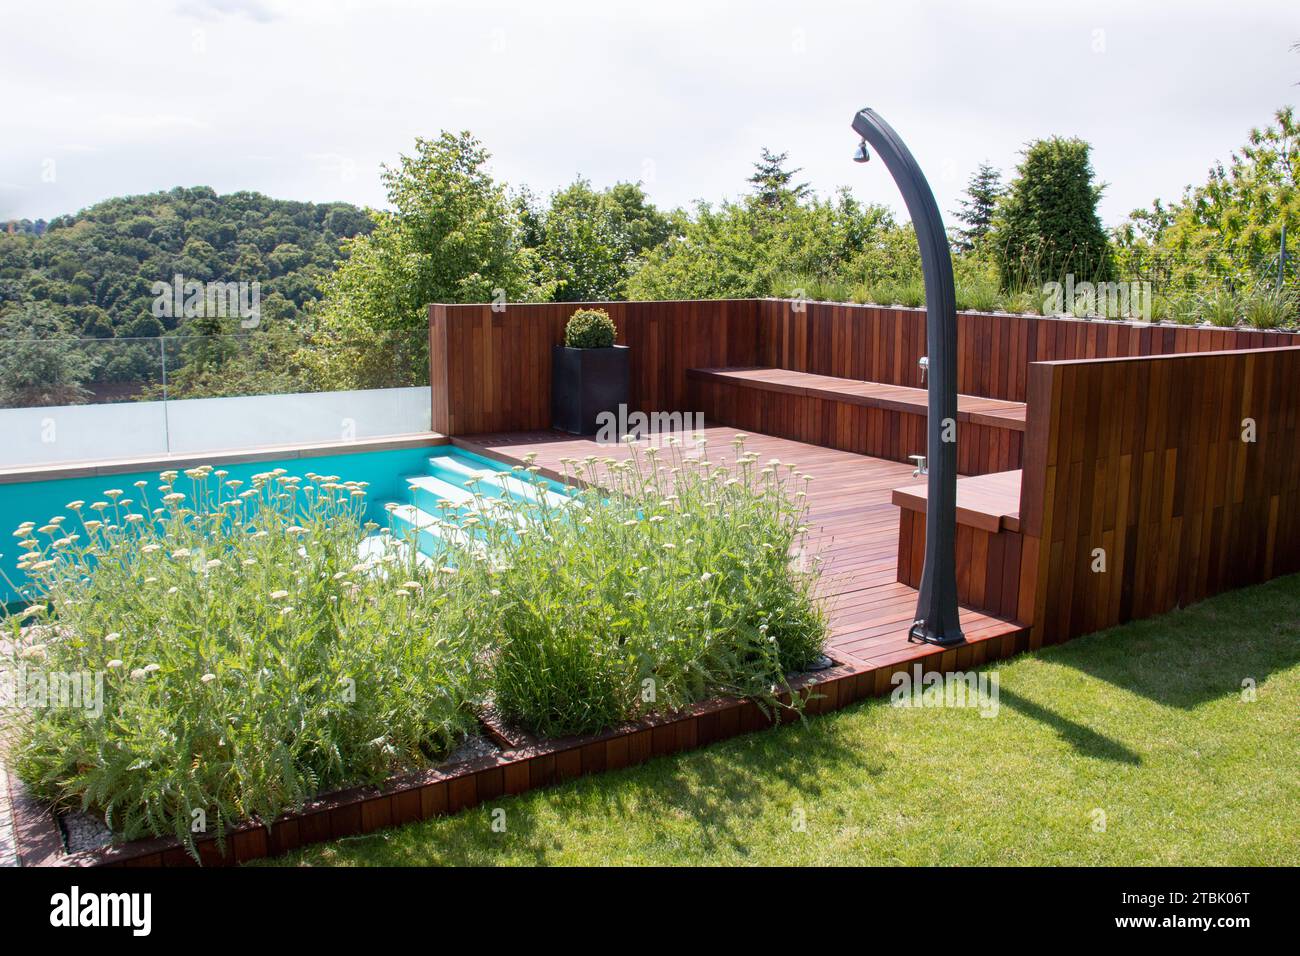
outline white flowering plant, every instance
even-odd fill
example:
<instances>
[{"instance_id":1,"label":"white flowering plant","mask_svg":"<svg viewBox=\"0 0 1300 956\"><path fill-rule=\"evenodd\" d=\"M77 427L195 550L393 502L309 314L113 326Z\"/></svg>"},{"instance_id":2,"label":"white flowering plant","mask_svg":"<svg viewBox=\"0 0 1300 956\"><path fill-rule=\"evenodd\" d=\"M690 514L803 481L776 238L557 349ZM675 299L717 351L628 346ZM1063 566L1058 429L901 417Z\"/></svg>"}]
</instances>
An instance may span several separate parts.
<instances>
[{"instance_id":1,"label":"white flowering plant","mask_svg":"<svg viewBox=\"0 0 1300 956\"><path fill-rule=\"evenodd\" d=\"M266 820L320 793L437 762L476 728L476 713L490 705L511 723L543 735L597 731L650 712L668 712L717 694L750 696L769 708L801 706L797 695L783 704L790 678L822 653L827 625L813 597L817 562L804 556L807 476L788 463L759 461L739 437L714 460L701 437L688 448L669 438L664 449L632 447L628 459L566 461L571 493L556 495L529 465L469 480L472 502L441 502L433 531L441 545L420 556L416 532L393 520L379 547L358 547L379 526L366 520L366 485L308 473L305 481L276 468L241 482L207 466L162 474L159 486L106 490L99 502L74 501L44 525L25 522L15 532L32 605L5 621L5 665L101 675L104 701L97 710L48 706L22 712L11 750L13 766L35 792L62 807L92 809L121 837L173 833L194 851L194 838L254 815Z\"/></svg>"},{"instance_id":2,"label":"white flowering plant","mask_svg":"<svg viewBox=\"0 0 1300 956\"><path fill-rule=\"evenodd\" d=\"M16 725L11 764L37 794L59 805L98 811L121 837L173 833L189 845L204 832L223 837L228 824L255 815L267 819L328 789L368 781L443 758L475 725L474 709L484 693L472 598L438 573L439 559L418 562L410 548L388 547L362 559L357 545L376 525L365 522L366 485L308 473L306 482L279 469L253 476L247 485L207 466L164 474L155 490L142 480L132 492L111 488L96 502L75 501L44 525L27 522L15 531L32 605L7 620L3 643L14 665L102 676L102 715L78 708L48 707L25 711Z\"/></svg>"},{"instance_id":3,"label":"white flowering plant","mask_svg":"<svg viewBox=\"0 0 1300 956\"><path fill-rule=\"evenodd\" d=\"M455 561L462 584L483 595L496 611L473 622L493 629L482 641L493 648L491 687L495 707L506 720L541 734L591 733L650 712L668 712L714 695L748 696L773 709L788 687L788 676L809 666L823 651L827 623L813 596L817 562L804 556L807 485L813 479L786 462L758 460L741 435L714 457L701 434L682 442L670 437L662 448L630 443L630 457L565 461L567 482L583 489L568 500L542 494L514 497L492 496L485 481L472 508L443 510L448 540L466 542ZM536 465L528 464L501 476L538 482Z\"/></svg>"}]
</instances>

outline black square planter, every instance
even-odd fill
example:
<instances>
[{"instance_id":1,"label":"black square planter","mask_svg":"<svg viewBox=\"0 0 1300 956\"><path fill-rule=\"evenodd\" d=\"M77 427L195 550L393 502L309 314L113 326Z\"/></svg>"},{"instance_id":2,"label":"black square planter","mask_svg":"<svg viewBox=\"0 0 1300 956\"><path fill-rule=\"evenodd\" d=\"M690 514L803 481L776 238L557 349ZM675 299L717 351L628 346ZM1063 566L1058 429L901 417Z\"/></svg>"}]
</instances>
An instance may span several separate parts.
<instances>
[{"instance_id":1,"label":"black square planter","mask_svg":"<svg viewBox=\"0 0 1300 956\"><path fill-rule=\"evenodd\" d=\"M619 413L619 406L628 403L630 375L629 366L630 351L628 347L616 345L608 348L581 349L558 346L553 347L552 376L552 426L574 434L589 435L598 432L597 416L602 412Z\"/></svg>"}]
</instances>

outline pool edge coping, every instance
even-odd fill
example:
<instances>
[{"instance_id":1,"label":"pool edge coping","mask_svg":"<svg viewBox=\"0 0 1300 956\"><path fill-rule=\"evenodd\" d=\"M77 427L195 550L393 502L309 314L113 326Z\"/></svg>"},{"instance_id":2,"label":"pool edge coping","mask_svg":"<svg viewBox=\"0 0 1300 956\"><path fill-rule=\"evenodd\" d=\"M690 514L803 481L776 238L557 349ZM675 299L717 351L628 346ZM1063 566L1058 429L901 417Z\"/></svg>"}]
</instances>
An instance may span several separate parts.
<instances>
[{"instance_id":1,"label":"pool edge coping","mask_svg":"<svg viewBox=\"0 0 1300 956\"><path fill-rule=\"evenodd\" d=\"M140 458L121 458L51 464L21 465L0 468L0 485L49 480L96 477L136 472L193 467L204 464L225 465L262 461L321 457L337 454L349 454L447 445L451 440L440 432L424 432L331 442L299 443L159 455Z\"/></svg>"}]
</instances>

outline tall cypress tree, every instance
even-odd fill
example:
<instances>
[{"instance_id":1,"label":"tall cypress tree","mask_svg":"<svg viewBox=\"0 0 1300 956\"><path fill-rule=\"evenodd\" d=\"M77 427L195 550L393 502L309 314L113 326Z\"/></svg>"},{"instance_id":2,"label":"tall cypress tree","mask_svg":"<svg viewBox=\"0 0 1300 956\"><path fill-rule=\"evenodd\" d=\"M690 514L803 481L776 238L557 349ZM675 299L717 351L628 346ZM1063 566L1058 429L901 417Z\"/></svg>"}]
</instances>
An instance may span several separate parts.
<instances>
[{"instance_id":1,"label":"tall cypress tree","mask_svg":"<svg viewBox=\"0 0 1300 956\"><path fill-rule=\"evenodd\" d=\"M1104 187L1096 182L1089 157L1090 145L1081 139L1054 137L1029 143L1006 197L999 203L990 240L998 260L1001 280L1006 287L1049 281L1063 281L1068 273L1078 281L1103 281L1111 278L1112 264L1108 239L1096 209Z\"/></svg>"}]
</instances>

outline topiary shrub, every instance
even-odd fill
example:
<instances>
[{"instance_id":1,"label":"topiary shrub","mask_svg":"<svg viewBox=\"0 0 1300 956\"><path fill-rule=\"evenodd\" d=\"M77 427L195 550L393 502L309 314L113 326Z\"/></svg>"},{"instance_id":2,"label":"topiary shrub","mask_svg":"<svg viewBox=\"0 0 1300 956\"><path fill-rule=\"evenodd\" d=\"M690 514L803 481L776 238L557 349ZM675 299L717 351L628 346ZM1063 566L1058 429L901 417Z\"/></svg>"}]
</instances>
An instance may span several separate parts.
<instances>
[{"instance_id":1,"label":"topiary shrub","mask_svg":"<svg viewBox=\"0 0 1300 956\"><path fill-rule=\"evenodd\" d=\"M604 309L578 309L568 320L565 331L565 345L570 348L587 349L613 347L616 336L616 325Z\"/></svg>"}]
</instances>

